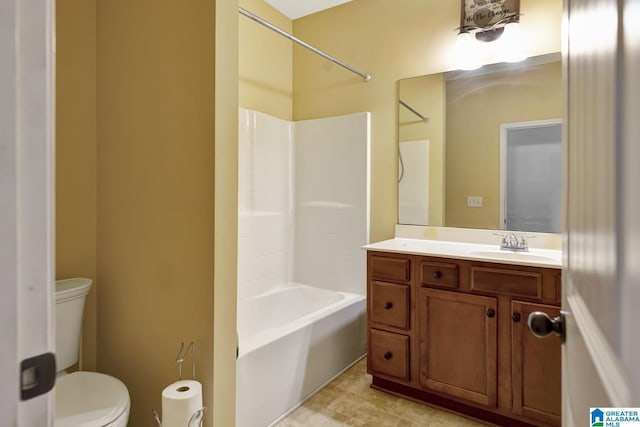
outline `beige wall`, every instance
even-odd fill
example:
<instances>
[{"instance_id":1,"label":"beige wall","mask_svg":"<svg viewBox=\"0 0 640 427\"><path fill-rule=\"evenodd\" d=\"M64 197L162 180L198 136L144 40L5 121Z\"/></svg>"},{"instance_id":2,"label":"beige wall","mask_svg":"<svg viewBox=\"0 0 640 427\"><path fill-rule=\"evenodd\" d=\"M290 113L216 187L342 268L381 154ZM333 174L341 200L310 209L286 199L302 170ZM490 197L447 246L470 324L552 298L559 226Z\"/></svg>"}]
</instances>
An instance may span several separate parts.
<instances>
[{"instance_id":1,"label":"beige wall","mask_svg":"<svg viewBox=\"0 0 640 427\"><path fill-rule=\"evenodd\" d=\"M446 206L445 210L446 226L456 227L500 229L500 125L506 123L563 118L561 63L555 62L538 66L525 72L517 73L510 72L507 78L503 72L482 76L474 80L474 91L469 90L468 82L452 81L447 84ZM466 206L467 196L483 196L483 208L470 208Z\"/></svg>"},{"instance_id":2,"label":"beige wall","mask_svg":"<svg viewBox=\"0 0 640 427\"><path fill-rule=\"evenodd\" d=\"M180 341L196 341L198 354L197 375L204 385L205 404L213 413L214 253L214 77L215 3L207 0L172 1L166 0L112 0L97 3L98 182L98 275L100 287L98 302L98 369L121 379L128 387L132 401L130 426L153 425L151 409L161 409L161 393L164 387L178 378L175 359ZM211 427L213 418L210 412L206 423Z\"/></svg>"},{"instance_id":3,"label":"beige wall","mask_svg":"<svg viewBox=\"0 0 640 427\"><path fill-rule=\"evenodd\" d=\"M255 110L287 120L292 120L293 52L292 42L246 17L239 15L239 105L244 108ZM262 0L240 0L240 6L288 32L292 33L292 21Z\"/></svg>"},{"instance_id":4,"label":"beige wall","mask_svg":"<svg viewBox=\"0 0 640 427\"><path fill-rule=\"evenodd\" d=\"M398 141L423 140L429 140L429 225L438 226L444 226L444 169L445 161L444 157L445 117L445 83L443 74L439 73L419 77L401 80L398 84L399 99L406 103L416 111L429 119L429 123L425 123L418 117L403 106L398 105Z\"/></svg>"},{"instance_id":5,"label":"beige wall","mask_svg":"<svg viewBox=\"0 0 640 427\"><path fill-rule=\"evenodd\" d=\"M294 34L358 69L372 74L372 80L366 84L358 77L300 47L294 47L294 107L293 116L295 120L323 117L362 111L372 111L372 138L371 159L372 181L371 240L376 241L392 237L397 219L397 157L396 152L397 134L396 81L403 78L445 71L455 68L455 28L459 26L460 3L456 1L426 0L356 0L337 7L294 21ZM521 21L522 32L525 38L522 45L530 55L560 51L560 28L562 9L562 0L521 0L521 11L524 15ZM494 58L486 57L486 62L495 62Z\"/></svg>"},{"instance_id":6,"label":"beige wall","mask_svg":"<svg viewBox=\"0 0 640 427\"><path fill-rule=\"evenodd\" d=\"M74 0L58 0L56 6L57 33L56 94L56 278L85 277L91 278L94 282L86 301L82 343L82 368L86 370L96 370L96 328L98 282L96 278L97 177L96 90L96 1Z\"/></svg>"}]
</instances>

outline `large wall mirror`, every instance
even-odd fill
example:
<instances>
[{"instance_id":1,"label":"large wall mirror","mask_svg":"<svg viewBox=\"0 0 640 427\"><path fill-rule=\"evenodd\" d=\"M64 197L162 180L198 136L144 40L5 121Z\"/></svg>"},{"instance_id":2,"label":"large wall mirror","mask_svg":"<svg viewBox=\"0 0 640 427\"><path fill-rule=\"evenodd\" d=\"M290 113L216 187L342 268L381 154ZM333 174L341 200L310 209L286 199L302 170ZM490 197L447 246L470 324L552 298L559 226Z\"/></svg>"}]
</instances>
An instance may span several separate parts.
<instances>
[{"instance_id":1,"label":"large wall mirror","mask_svg":"<svg viewBox=\"0 0 640 427\"><path fill-rule=\"evenodd\" d=\"M492 64L473 71L455 71L403 79L398 82L398 119L399 165L398 188L399 223L405 224L560 233L562 175L561 120L563 113L561 63L559 54L548 54L512 64L508 63Z\"/></svg>"}]
</instances>

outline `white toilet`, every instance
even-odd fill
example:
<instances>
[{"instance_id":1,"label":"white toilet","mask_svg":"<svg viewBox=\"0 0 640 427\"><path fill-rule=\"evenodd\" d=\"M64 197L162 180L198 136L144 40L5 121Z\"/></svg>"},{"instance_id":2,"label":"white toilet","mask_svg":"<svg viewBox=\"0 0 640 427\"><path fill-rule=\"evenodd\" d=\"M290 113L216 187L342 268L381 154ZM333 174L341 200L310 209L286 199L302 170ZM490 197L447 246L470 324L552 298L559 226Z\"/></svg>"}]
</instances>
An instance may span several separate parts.
<instances>
[{"instance_id":1,"label":"white toilet","mask_svg":"<svg viewBox=\"0 0 640 427\"><path fill-rule=\"evenodd\" d=\"M58 371L54 388L55 404L54 427L126 427L129 418L130 402L128 391L125 385L118 379L101 373L79 371L68 374L63 370L77 363L79 349L84 303L92 283L91 279L79 278L56 281L56 365Z\"/></svg>"}]
</instances>

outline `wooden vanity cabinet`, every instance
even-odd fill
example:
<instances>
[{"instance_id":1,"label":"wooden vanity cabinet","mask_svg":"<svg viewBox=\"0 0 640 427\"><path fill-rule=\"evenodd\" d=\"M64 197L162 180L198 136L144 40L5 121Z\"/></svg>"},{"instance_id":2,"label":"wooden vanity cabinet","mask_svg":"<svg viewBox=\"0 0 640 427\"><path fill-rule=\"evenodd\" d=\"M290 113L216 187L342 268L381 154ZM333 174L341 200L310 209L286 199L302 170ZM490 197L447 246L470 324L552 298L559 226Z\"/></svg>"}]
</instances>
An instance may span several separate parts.
<instances>
[{"instance_id":1,"label":"wooden vanity cabinet","mask_svg":"<svg viewBox=\"0 0 640 427\"><path fill-rule=\"evenodd\" d=\"M559 426L561 399L561 362L559 337L535 338L528 329L527 318L532 311L543 311L553 317L559 315L560 293L560 270L435 257L368 251L368 371L373 377L372 387L444 407L501 425Z\"/></svg>"}]
</instances>

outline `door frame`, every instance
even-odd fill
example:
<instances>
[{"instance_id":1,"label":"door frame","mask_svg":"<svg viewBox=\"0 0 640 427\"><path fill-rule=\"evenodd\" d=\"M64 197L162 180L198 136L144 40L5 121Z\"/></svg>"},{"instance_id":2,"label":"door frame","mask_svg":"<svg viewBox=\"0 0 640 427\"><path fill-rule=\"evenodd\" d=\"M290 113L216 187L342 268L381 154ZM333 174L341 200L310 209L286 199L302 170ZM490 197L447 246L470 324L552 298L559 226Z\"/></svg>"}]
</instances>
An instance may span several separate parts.
<instances>
[{"instance_id":1,"label":"door frame","mask_svg":"<svg viewBox=\"0 0 640 427\"><path fill-rule=\"evenodd\" d=\"M506 191L507 169L507 131L514 129L522 129L540 127L558 124L562 126L563 122L559 117L558 119L549 119L518 122L504 123L500 124L500 179L499 183L500 193L500 206L499 211L500 219L499 225L500 229L506 229Z\"/></svg>"},{"instance_id":2,"label":"door frame","mask_svg":"<svg viewBox=\"0 0 640 427\"><path fill-rule=\"evenodd\" d=\"M7 0L0 3L0 78L0 207L0 320L0 329L4 350L0 352L0 412L5 423L17 426L48 426L52 424L53 415L50 392L21 402L20 394L20 364L22 360L52 351L54 345L53 296L55 262L54 257L54 230L55 104L55 17L54 0Z\"/></svg>"}]
</instances>

